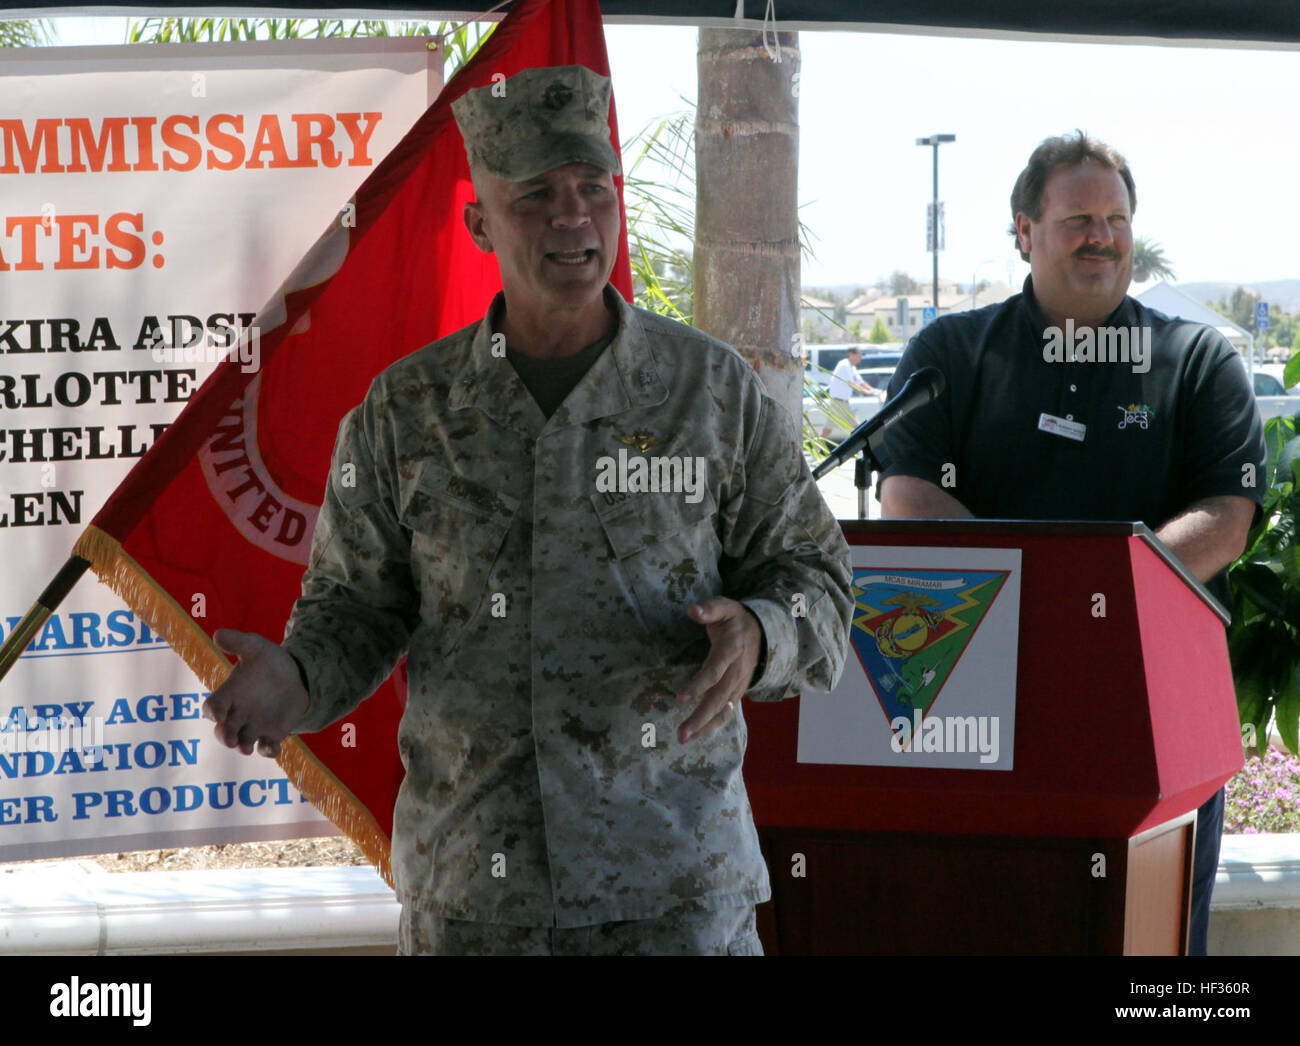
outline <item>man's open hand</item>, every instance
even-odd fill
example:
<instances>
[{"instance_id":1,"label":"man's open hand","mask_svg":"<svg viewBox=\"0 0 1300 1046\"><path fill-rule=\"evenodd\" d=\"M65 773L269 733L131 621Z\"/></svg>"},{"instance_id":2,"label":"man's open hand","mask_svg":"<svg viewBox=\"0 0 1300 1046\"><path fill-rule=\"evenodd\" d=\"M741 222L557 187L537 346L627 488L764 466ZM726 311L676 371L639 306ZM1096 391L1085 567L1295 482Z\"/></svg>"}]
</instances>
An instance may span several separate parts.
<instances>
[{"instance_id":1,"label":"man's open hand","mask_svg":"<svg viewBox=\"0 0 1300 1046\"><path fill-rule=\"evenodd\" d=\"M683 744L695 737L710 735L725 723L746 691L759 658L762 640L762 630L755 616L737 601L722 596L688 606L687 611L693 620L706 626L711 645L709 654L699 671L678 695L677 702L685 704L700 698L699 706L679 729L678 738Z\"/></svg>"},{"instance_id":2,"label":"man's open hand","mask_svg":"<svg viewBox=\"0 0 1300 1046\"><path fill-rule=\"evenodd\" d=\"M296 662L279 645L255 633L220 628L212 638L223 652L237 656L238 662L228 677L202 705L203 714L216 722L214 733L219 742L228 747L237 747L246 755L253 753L255 745L262 756L279 756L281 741L290 734L308 707L308 695L302 685Z\"/></svg>"}]
</instances>

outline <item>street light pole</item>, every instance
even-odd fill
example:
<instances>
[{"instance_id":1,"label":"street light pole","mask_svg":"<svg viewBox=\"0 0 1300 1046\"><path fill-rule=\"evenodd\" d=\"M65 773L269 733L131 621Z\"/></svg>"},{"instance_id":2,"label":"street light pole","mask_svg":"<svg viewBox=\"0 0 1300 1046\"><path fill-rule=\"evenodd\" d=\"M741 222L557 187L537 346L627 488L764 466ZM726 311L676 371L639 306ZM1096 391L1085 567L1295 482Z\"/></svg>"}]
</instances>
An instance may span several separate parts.
<instances>
[{"instance_id":1,"label":"street light pole","mask_svg":"<svg viewBox=\"0 0 1300 1046\"><path fill-rule=\"evenodd\" d=\"M938 157L938 146L943 143L955 142L956 138L955 134L935 134L927 137L915 139L918 146L930 146L933 150L932 234L933 274L933 307L937 319L939 306L939 295L938 256L939 234Z\"/></svg>"}]
</instances>

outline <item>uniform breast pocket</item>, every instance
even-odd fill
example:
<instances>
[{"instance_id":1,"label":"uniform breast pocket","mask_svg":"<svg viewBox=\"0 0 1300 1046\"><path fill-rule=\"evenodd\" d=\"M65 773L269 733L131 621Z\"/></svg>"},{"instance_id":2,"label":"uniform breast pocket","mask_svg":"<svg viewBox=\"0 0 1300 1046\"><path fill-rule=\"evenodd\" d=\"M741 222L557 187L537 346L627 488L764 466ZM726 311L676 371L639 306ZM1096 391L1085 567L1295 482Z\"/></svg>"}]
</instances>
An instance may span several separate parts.
<instances>
[{"instance_id":1,"label":"uniform breast pocket","mask_svg":"<svg viewBox=\"0 0 1300 1046\"><path fill-rule=\"evenodd\" d=\"M501 555L519 502L516 498L469 480L427 461L422 465L404 497L400 520L411 531L411 571L421 593L421 617L445 657L456 648L467 626L481 610L489 594L487 590L491 574Z\"/></svg>"},{"instance_id":2,"label":"uniform breast pocket","mask_svg":"<svg viewBox=\"0 0 1300 1046\"><path fill-rule=\"evenodd\" d=\"M689 503L681 493L645 493L631 496L598 494L591 497L608 543L612 567L624 580L623 591L635 594L637 616L651 637L677 651L707 638L704 628L686 616L688 604L722 594L718 563L722 549L718 537L716 503L707 488L701 501Z\"/></svg>"}]
</instances>

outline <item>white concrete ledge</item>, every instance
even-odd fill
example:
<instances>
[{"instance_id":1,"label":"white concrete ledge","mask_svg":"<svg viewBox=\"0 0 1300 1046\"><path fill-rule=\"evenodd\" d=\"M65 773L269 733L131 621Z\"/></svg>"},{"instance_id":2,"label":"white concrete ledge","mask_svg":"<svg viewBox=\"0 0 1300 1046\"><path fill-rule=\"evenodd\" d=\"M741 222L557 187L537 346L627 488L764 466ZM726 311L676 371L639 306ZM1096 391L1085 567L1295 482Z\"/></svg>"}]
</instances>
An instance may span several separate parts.
<instances>
[{"instance_id":1,"label":"white concrete ledge","mask_svg":"<svg viewBox=\"0 0 1300 1046\"><path fill-rule=\"evenodd\" d=\"M0 954L103 955L383 949L395 952L400 910L392 891L370 867L284 868L208 871L110 873L88 860L40 864L0 866Z\"/></svg>"},{"instance_id":2,"label":"white concrete ledge","mask_svg":"<svg viewBox=\"0 0 1300 1046\"><path fill-rule=\"evenodd\" d=\"M1279 909L1300 908L1300 832L1283 834L1231 835L1223 837L1212 905L1213 911L1268 908Z\"/></svg>"},{"instance_id":3,"label":"white concrete ledge","mask_svg":"<svg viewBox=\"0 0 1300 1046\"><path fill-rule=\"evenodd\" d=\"M400 909L391 890L370 867L286 868L209 871L110 873L88 860L0 866L0 954L45 955L94 955L283 952L369 952L392 954L396 947ZM1279 910L1300 910L1300 834L1224 836L1215 890L1211 923L1211 954L1300 954L1300 915Z\"/></svg>"},{"instance_id":4,"label":"white concrete ledge","mask_svg":"<svg viewBox=\"0 0 1300 1046\"><path fill-rule=\"evenodd\" d=\"M1209 926L1208 952L1213 956L1292 956L1300 954L1300 834L1225 836L1222 844Z\"/></svg>"}]
</instances>

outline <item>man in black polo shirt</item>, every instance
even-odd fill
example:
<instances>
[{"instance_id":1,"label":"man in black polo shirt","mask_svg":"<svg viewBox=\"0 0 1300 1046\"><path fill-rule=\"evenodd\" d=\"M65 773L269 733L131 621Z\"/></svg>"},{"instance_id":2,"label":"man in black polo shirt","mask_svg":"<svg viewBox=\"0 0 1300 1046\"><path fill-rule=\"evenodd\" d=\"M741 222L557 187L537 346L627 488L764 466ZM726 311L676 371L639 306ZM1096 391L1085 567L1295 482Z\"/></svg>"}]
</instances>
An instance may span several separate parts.
<instances>
[{"instance_id":1,"label":"man in black polo shirt","mask_svg":"<svg viewBox=\"0 0 1300 1046\"><path fill-rule=\"evenodd\" d=\"M1238 353L1210 327L1169 318L1126 296L1132 273L1134 182L1125 161L1114 149L1081 134L1044 140L1035 150L1012 192L1013 236L1031 271L1021 293L998 305L936 320L912 339L890 384L891 397L918 367L936 366L946 375L947 394L888 428L879 493L883 517L1142 520L1224 604L1230 603L1225 568L1240 555L1263 495L1264 449L1260 416ZM1223 818L1223 789L1198 810L1189 951L1203 955Z\"/></svg>"}]
</instances>

